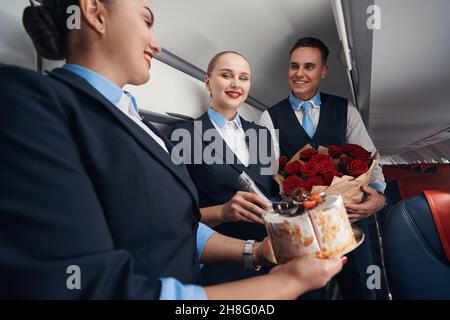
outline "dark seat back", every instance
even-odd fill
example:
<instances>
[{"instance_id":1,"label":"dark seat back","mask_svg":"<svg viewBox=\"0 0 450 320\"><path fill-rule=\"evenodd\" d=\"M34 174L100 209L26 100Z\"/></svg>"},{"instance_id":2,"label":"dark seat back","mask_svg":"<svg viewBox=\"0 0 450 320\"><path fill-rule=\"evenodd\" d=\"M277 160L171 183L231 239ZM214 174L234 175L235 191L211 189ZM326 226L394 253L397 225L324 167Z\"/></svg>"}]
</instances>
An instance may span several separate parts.
<instances>
[{"instance_id":1,"label":"dark seat back","mask_svg":"<svg viewBox=\"0 0 450 320\"><path fill-rule=\"evenodd\" d=\"M424 195L420 195L400 202L390 211L384 226L384 237L386 266L388 278L394 299L450 299L450 264L444 252L430 208Z\"/></svg>"}]
</instances>

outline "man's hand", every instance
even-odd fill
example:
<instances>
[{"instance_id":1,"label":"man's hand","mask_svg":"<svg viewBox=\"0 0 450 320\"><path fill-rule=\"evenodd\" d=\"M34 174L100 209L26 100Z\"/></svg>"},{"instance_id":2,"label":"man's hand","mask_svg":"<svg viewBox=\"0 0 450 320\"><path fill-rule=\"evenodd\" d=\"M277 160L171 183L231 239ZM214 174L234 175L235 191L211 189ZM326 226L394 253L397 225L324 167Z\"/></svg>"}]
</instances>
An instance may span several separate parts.
<instances>
[{"instance_id":1,"label":"man's hand","mask_svg":"<svg viewBox=\"0 0 450 320\"><path fill-rule=\"evenodd\" d=\"M265 202L262 198L252 193L239 191L226 203L222 207L222 218L223 222L245 221L250 222L263 223L261 216L270 205L270 204Z\"/></svg>"},{"instance_id":2,"label":"man's hand","mask_svg":"<svg viewBox=\"0 0 450 320\"><path fill-rule=\"evenodd\" d=\"M346 203L345 206L348 213L348 216L351 223L355 222L361 219L366 218L375 213L384 207L385 201L385 196L378 194L376 190L364 184L361 189L368 195L366 201L360 204L350 204Z\"/></svg>"}]
</instances>

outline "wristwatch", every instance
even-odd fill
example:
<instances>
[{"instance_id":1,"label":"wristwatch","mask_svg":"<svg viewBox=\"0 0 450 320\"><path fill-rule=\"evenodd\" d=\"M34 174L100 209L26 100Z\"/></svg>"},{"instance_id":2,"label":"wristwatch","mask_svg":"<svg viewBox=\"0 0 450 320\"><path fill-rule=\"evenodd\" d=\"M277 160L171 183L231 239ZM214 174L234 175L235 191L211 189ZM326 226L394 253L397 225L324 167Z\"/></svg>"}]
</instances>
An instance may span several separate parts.
<instances>
[{"instance_id":1,"label":"wristwatch","mask_svg":"<svg viewBox=\"0 0 450 320\"><path fill-rule=\"evenodd\" d=\"M247 240L245 243L243 253L243 258L244 266L245 270L250 271L258 271L262 268L261 267L260 265L256 266L253 263L253 249L256 242L255 240Z\"/></svg>"}]
</instances>

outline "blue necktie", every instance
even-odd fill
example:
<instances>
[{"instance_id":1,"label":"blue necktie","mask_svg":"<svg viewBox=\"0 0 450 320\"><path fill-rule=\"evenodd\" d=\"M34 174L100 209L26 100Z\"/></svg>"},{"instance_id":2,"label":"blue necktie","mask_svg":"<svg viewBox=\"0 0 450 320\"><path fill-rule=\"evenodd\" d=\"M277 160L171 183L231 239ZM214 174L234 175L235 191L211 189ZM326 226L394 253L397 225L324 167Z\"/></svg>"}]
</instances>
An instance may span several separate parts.
<instances>
[{"instance_id":1,"label":"blue necktie","mask_svg":"<svg viewBox=\"0 0 450 320\"><path fill-rule=\"evenodd\" d=\"M302 125L306 133L312 138L314 134L314 128L312 119L310 115L310 111L312 107L311 103L309 102L304 102L301 106L301 108L303 112L303 116Z\"/></svg>"}]
</instances>

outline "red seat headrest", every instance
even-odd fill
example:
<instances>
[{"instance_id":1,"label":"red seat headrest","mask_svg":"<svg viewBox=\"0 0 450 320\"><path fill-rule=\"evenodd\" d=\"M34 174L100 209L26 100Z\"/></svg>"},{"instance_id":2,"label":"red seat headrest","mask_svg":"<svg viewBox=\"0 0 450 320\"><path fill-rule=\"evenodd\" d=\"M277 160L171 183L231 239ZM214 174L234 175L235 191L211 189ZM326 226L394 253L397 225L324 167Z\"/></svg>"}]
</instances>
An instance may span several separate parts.
<instances>
[{"instance_id":1,"label":"red seat headrest","mask_svg":"<svg viewBox=\"0 0 450 320\"><path fill-rule=\"evenodd\" d=\"M436 226L443 248L447 258L450 262L450 191L430 190L424 192L424 194L430 207Z\"/></svg>"}]
</instances>

